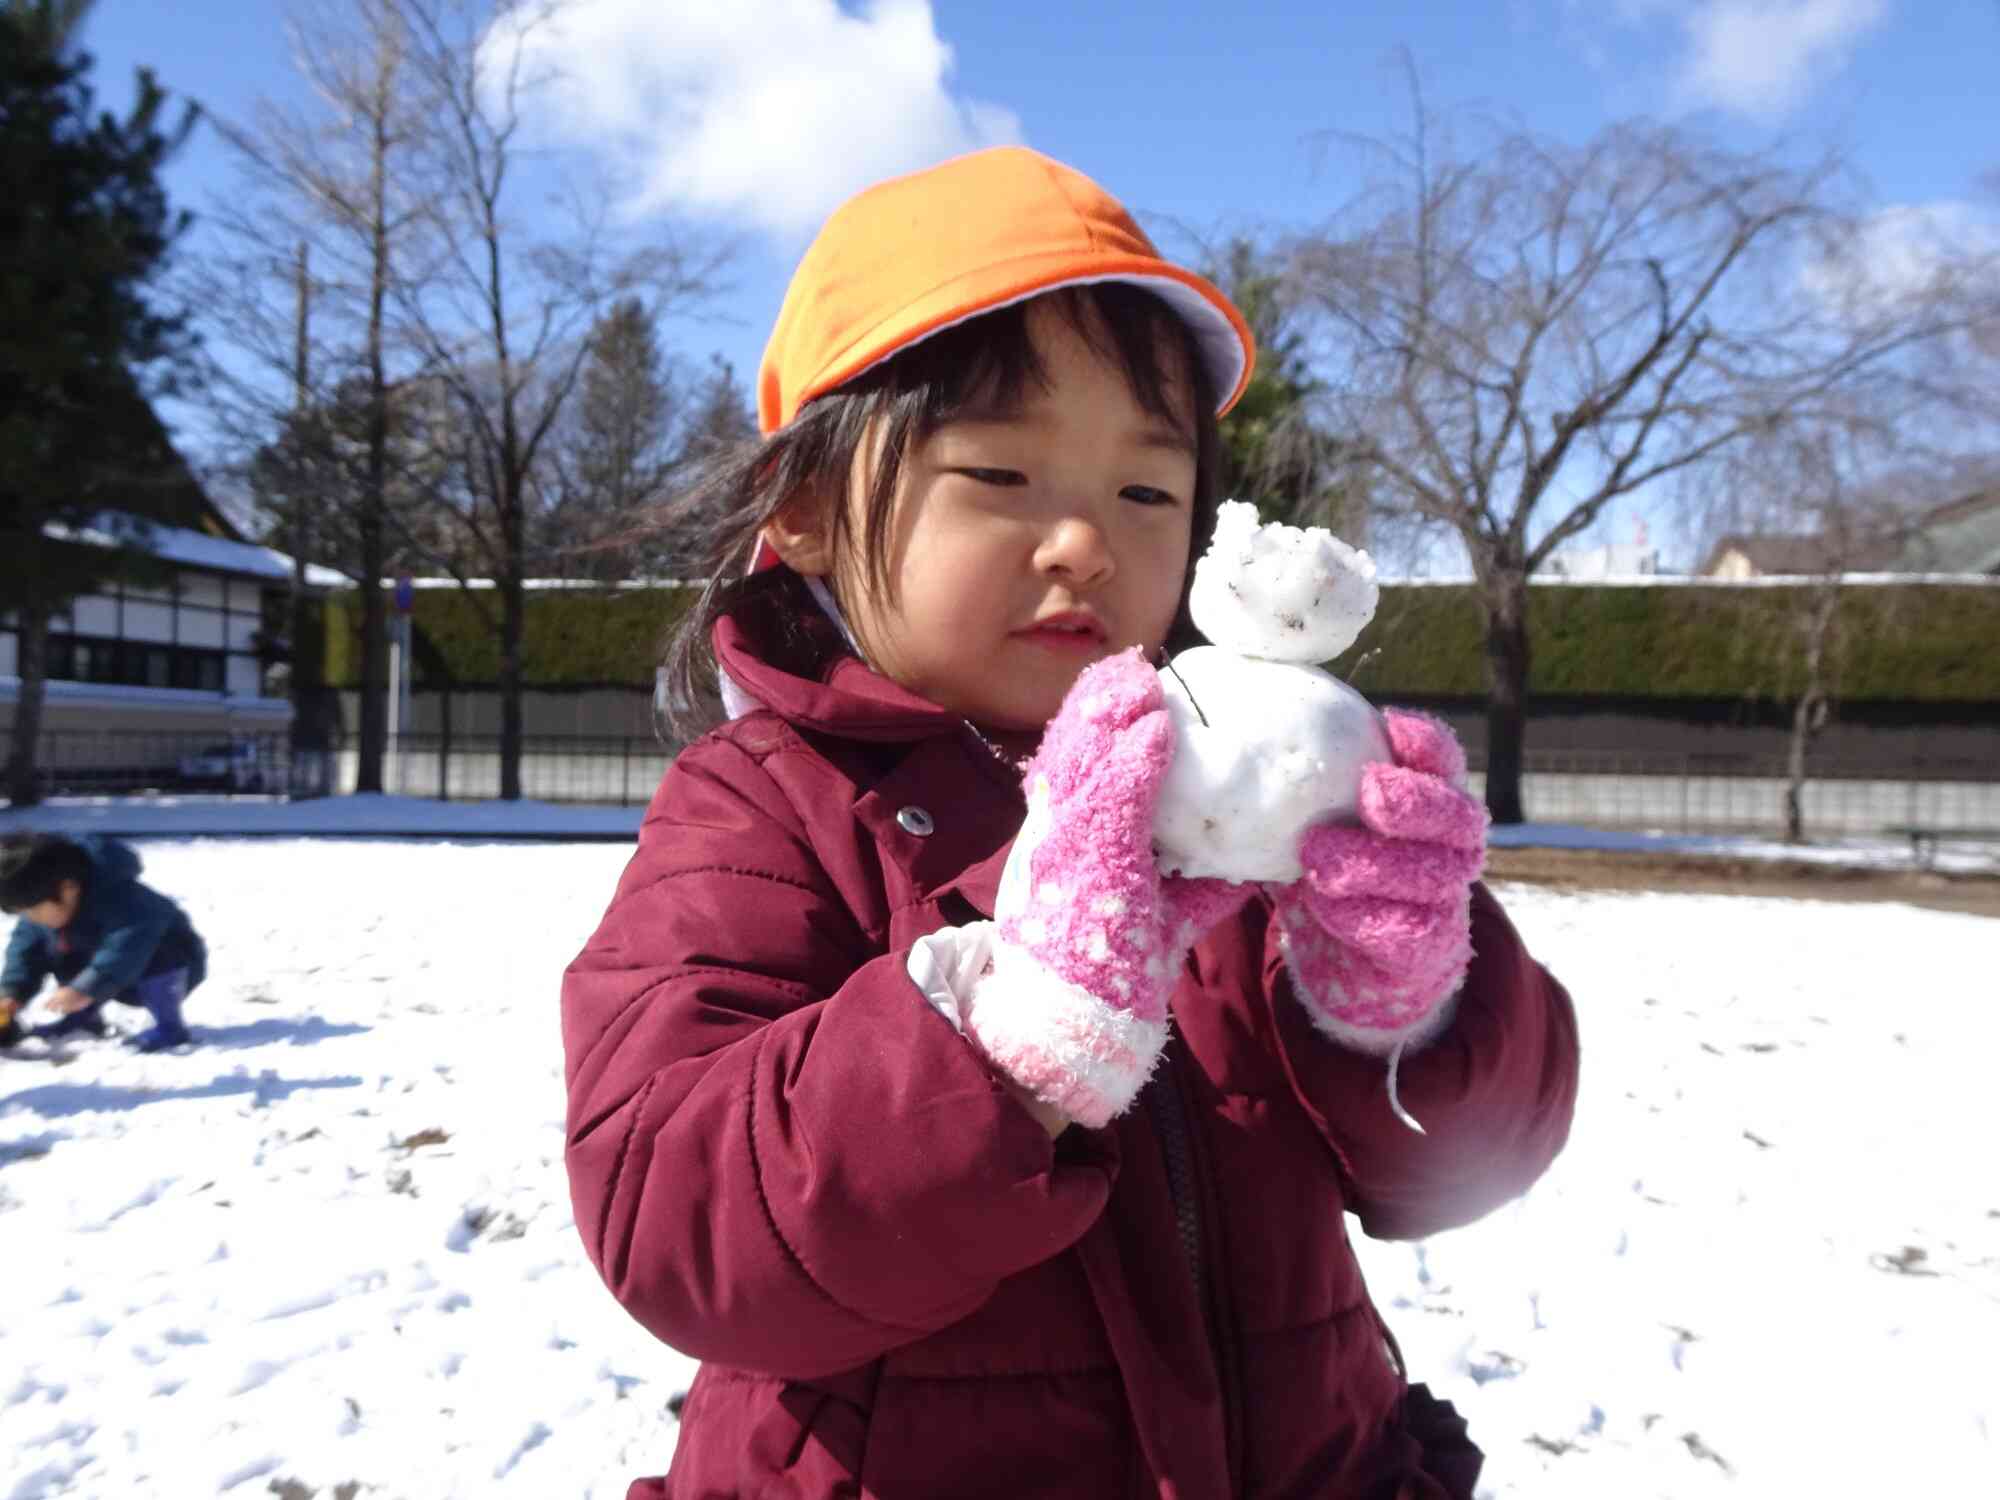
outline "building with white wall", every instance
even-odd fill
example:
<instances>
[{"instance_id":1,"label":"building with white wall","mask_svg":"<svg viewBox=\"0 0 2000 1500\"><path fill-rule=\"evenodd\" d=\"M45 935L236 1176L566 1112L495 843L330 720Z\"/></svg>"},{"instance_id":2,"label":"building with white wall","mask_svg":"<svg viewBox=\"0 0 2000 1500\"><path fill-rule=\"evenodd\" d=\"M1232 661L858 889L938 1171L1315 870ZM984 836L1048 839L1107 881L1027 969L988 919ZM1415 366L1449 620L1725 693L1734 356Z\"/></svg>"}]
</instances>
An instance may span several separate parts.
<instances>
[{"instance_id":1,"label":"building with white wall","mask_svg":"<svg viewBox=\"0 0 2000 1500\"><path fill-rule=\"evenodd\" d=\"M267 681L267 638L284 635L291 561L268 549L220 536L155 523L141 527L110 512L88 530L63 533L65 539L91 545L141 548L162 566L143 570L147 578L106 584L101 592L81 596L51 622L39 763L52 769L72 764L173 763L177 747L197 738L284 737L289 729L293 707L279 685ZM11 731L20 694L18 620L0 613L0 741Z\"/></svg>"}]
</instances>

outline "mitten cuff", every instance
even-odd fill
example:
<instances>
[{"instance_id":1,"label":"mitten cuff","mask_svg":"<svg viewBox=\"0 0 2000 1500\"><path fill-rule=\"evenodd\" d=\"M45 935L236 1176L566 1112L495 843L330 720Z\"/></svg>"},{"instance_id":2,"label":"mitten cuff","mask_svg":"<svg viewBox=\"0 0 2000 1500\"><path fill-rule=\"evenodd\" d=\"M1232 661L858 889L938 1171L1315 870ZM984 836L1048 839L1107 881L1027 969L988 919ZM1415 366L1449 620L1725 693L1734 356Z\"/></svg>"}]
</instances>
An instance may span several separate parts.
<instances>
[{"instance_id":1,"label":"mitten cuff","mask_svg":"<svg viewBox=\"0 0 2000 1500\"><path fill-rule=\"evenodd\" d=\"M936 932L914 944L907 971L926 999L1000 1071L1072 1120L1091 1128L1102 1127L1129 1107L1153 1071L1168 1034L1167 1021L1145 1021L1067 981L1000 936L997 924L982 922Z\"/></svg>"},{"instance_id":2,"label":"mitten cuff","mask_svg":"<svg viewBox=\"0 0 2000 1500\"><path fill-rule=\"evenodd\" d=\"M1318 1032L1344 1047L1383 1057L1425 1045L1449 1024L1470 958L1468 941L1442 967L1393 985L1367 974L1319 924L1312 914L1281 897L1275 904L1280 948L1296 994Z\"/></svg>"},{"instance_id":3,"label":"mitten cuff","mask_svg":"<svg viewBox=\"0 0 2000 1500\"><path fill-rule=\"evenodd\" d=\"M1084 1126L1100 1127L1127 1110L1153 1071L1169 1033L1166 1021L1146 1021L1061 978L1021 949L1002 941L995 944L992 967L975 984L966 1016L967 1031L989 1060L1038 1098Z\"/></svg>"},{"instance_id":4,"label":"mitten cuff","mask_svg":"<svg viewBox=\"0 0 2000 1500\"><path fill-rule=\"evenodd\" d=\"M1341 998L1336 994L1317 1002L1308 998L1299 975L1294 971L1291 976L1311 1022L1317 1031L1339 1045L1374 1056L1387 1057L1399 1051L1410 1051L1420 1048L1449 1026L1456 1007L1457 993L1455 989L1414 1020L1399 1027L1380 1027L1352 1023L1344 1019L1337 1008Z\"/></svg>"}]
</instances>

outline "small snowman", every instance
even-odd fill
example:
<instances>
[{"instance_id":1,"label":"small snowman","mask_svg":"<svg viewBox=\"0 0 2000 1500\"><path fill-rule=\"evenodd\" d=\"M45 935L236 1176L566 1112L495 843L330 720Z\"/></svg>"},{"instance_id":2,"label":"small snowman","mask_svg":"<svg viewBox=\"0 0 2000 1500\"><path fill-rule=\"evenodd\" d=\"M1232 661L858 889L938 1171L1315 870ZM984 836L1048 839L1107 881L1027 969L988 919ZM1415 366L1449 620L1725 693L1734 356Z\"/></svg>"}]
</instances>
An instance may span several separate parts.
<instances>
[{"instance_id":1,"label":"small snowman","mask_svg":"<svg viewBox=\"0 0 2000 1500\"><path fill-rule=\"evenodd\" d=\"M1380 715L1360 694L1318 667L1349 647L1376 610L1378 594L1374 561L1323 529L1260 524L1253 505L1228 500L1220 505L1214 539L1197 564L1189 602L1194 623L1210 643L1182 652L1160 673L1177 745L1156 812L1153 837L1162 872L1240 882L1288 883L1302 877L1298 847L1305 829L1323 821L1353 819L1364 765L1394 760Z\"/></svg>"}]
</instances>

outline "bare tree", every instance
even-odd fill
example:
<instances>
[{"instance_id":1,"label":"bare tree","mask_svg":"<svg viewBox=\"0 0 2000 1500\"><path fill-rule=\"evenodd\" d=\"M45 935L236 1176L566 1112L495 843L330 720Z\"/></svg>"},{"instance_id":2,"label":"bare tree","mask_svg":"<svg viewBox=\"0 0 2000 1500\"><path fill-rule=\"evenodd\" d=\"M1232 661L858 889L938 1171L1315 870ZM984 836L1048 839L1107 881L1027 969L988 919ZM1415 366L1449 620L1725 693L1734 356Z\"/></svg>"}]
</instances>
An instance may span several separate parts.
<instances>
[{"instance_id":1,"label":"bare tree","mask_svg":"<svg viewBox=\"0 0 2000 1500\"><path fill-rule=\"evenodd\" d=\"M707 374L694 389L679 440L670 483L689 480L705 466L758 440L758 427L752 397L729 361L715 354ZM712 538L727 519L717 508L720 496L702 507L669 506L663 514L671 517L647 546L643 559L650 576L686 580L699 576L711 549Z\"/></svg>"},{"instance_id":2,"label":"bare tree","mask_svg":"<svg viewBox=\"0 0 2000 1500\"><path fill-rule=\"evenodd\" d=\"M1783 809L1787 841L1806 840L1804 797L1814 741L1835 715L1850 642L1846 610L1850 575L1884 569L1907 549L1931 507L1948 492L1955 465L1914 449L1901 436L1914 416L1877 406L1840 407L1828 402L1809 419L1777 423L1735 446L1703 475L1709 529L1715 533L1783 538L1798 580L1784 584L1766 614L1772 633L1747 632L1737 644L1767 662L1777 682L1793 684ZM1873 630L1888 628L1892 619L1877 610L1870 619Z\"/></svg>"},{"instance_id":3,"label":"bare tree","mask_svg":"<svg viewBox=\"0 0 2000 1500\"><path fill-rule=\"evenodd\" d=\"M208 262L196 294L214 340L231 351L211 372L214 412L247 461L310 409L360 406L362 457L354 489L300 491L291 529L294 548L309 548L319 516L335 505L350 515L359 546L352 564L361 595L362 637L357 792L381 792L387 736L386 612L381 588L391 543L387 497L392 481L391 407L397 385L415 371L417 360L398 342L393 299L414 273L423 206L415 195L424 112L408 26L397 0L301 0L288 19L293 60L311 102L294 106L262 101L248 119L218 122L240 165L244 189L212 207L226 249Z\"/></svg>"},{"instance_id":4,"label":"bare tree","mask_svg":"<svg viewBox=\"0 0 2000 1500\"><path fill-rule=\"evenodd\" d=\"M652 224L645 247L619 252L606 232L606 203L574 195L572 220L553 235L532 232L516 213L524 182L524 111L540 81L528 68L527 41L548 8L512 0L380 0L395 9L413 42L410 58L427 104L423 193L431 256L424 275L400 288L399 314L431 377L451 392L465 421L464 484L457 497L467 531L476 541L497 599L502 708L501 796L519 798L522 739L522 646L535 471L588 358L590 330L602 311L619 297L640 296L659 314L706 294L712 284L721 253L703 254ZM488 591L472 595L485 608Z\"/></svg>"},{"instance_id":5,"label":"bare tree","mask_svg":"<svg viewBox=\"0 0 2000 1500\"><path fill-rule=\"evenodd\" d=\"M1327 526L1356 546L1367 546L1368 505L1361 468L1345 460L1346 444L1327 426L1327 414L1314 400L1325 388L1312 369L1309 344L1296 307L1298 289L1285 275L1283 255L1237 236L1210 263L1206 274L1226 291L1251 328L1258 350L1256 369L1243 394L1220 423L1222 493L1256 503L1268 518L1300 526Z\"/></svg>"},{"instance_id":6,"label":"bare tree","mask_svg":"<svg viewBox=\"0 0 2000 1500\"><path fill-rule=\"evenodd\" d=\"M1923 286L1864 294L1840 276L1860 232L1859 217L1840 212L1841 176L1832 162L1797 169L1777 156L1727 152L1671 125L1615 124L1578 148L1502 128L1476 155L1458 150L1435 125L1413 85L1415 123L1409 139L1361 142L1375 180L1325 226L1295 242L1292 273L1321 313L1321 370L1337 373L1330 397L1389 509L1454 534L1464 546L1486 614L1487 804L1497 822L1522 820L1521 772L1529 674L1528 578L1622 495L1668 492L1747 438L1876 389L1922 385L1946 404L1964 392L1941 363L1968 322L1963 269L1940 265Z\"/></svg>"},{"instance_id":7,"label":"bare tree","mask_svg":"<svg viewBox=\"0 0 2000 1500\"><path fill-rule=\"evenodd\" d=\"M541 569L552 574L610 581L649 571L650 550L621 541L639 513L657 500L673 464L676 433L685 417L683 381L662 353L650 313L638 298L628 297L615 302L593 328L577 391L549 444L540 479L548 494L536 517L539 534L531 542Z\"/></svg>"}]
</instances>

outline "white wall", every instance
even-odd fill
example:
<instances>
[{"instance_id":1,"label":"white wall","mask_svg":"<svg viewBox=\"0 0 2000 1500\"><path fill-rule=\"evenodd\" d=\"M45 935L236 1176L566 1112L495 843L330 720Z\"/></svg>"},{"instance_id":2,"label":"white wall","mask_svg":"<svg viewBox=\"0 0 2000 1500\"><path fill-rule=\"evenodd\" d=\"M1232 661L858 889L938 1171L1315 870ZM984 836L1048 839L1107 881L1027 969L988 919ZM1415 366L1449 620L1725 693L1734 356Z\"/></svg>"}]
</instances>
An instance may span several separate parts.
<instances>
[{"instance_id":1,"label":"white wall","mask_svg":"<svg viewBox=\"0 0 2000 1500\"><path fill-rule=\"evenodd\" d=\"M119 636L118 609L116 600L93 595L80 597L73 602L71 609L72 627L77 633L113 637Z\"/></svg>"},{"instance_id":2,"label":"white wall","mask_svg":"<svg viewBox=\"0 0 2000 1500\"><path fill-rule=\"evenodd\" d=\"M171 643L174 635L173 609L169 604L137 601L128 598L124 606L124 637L131 640L158 643Z\"/></svg>"},{"instance_id":3,"label":"white wall","mask_svg":"<svg viewBox=\"0 0 2000 1500\"><path fill-rule=\"evenodd\" d=\"M179 644L186 646L220 649L225 645L223 616L213 611L182 609L179 616Z\"/></svg>"}]
</instances>

